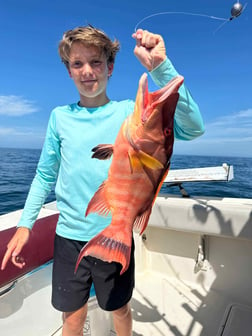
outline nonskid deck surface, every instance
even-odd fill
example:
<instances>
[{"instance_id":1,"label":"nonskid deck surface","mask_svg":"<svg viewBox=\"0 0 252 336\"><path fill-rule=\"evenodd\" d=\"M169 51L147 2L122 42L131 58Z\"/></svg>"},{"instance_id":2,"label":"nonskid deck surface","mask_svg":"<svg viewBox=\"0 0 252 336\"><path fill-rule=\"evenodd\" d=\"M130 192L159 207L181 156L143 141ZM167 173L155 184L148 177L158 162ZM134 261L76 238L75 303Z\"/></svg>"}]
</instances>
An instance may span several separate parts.
<instances>
[{"instance_id":1,"label":"nonskid deck surface","mask_svg":"<svg viewBox=\"0 0 252 336\"><path fill-rule=\"evenodd\" d=\"M159 273L150 272L137 275L136 282L137 283L131 305L132 305L134 336L212 336L217 335L221 322L224 313L228 303L227 299L219 293L210 291L210 292L205 291L200 285L184 283L176 278L167 277Z\"/></svg>"},{"instance_id":2,"label":"nonskid deck surface","mask_svg":"<svg viewBox=\"0 0 252 336\"><path fill-rule=\"evenodd\" d=\"M184 282L175 278L166 277L162 274L153 272L146 272L136 275L136 286L133 297L131 301L131 306L133 318L133 336L216 336L220 327L227 306L231 303L220 292L206 292L200 285L184 283ZM90 317L84 330L84 336L98 335L90 326ZM115 336L115 333L111 327L110 333L103 334L98 336ZM61 330L58 330L53 336L61 336ZM101 310L97 307L96 315Z\"/></svg>"},{"instance_id":3,"label":"nonskid deck surface","mask_svg":"<svg viewBox=\"0 0 252 336\"><path fill-rule=\"evenodd\" d=\"M237 334L223 334L218 332L221 326L228 307L236 301L225 294L225 288L216 290L206 290L203 285L206 273L202 272L198 278L197 282L186 282L180 278L179 272L172 276L151 270L136 273L136 285L131 303L133 319L133 336L235 336L249 336L252 328L252 308L246 311L244 307L236 314L240 321L239 323L242 327ZM1 330L8 330L9 335L15 336L22 328L22 335L29 336L37 335L46 336L62 336L62 326L61 313L53 310L50 303L51 287L51 264L50 264L17 283L16 287L7 295L2 297L1 304L2 319L0 319ZM98 306L96 298L92 297L89 302L88 318L84 329L83 336L115 336L112 325L110 313L102 311ZM44 314L45 321L52 326L48 329L41 321L41 316L37 316L34 307ZM23 313L20 317L19 310L22 308ZM237 328L237 321L235 317L234 321ZM15 311L10 312L11 306Z\"/></svg>"}]
</instances>

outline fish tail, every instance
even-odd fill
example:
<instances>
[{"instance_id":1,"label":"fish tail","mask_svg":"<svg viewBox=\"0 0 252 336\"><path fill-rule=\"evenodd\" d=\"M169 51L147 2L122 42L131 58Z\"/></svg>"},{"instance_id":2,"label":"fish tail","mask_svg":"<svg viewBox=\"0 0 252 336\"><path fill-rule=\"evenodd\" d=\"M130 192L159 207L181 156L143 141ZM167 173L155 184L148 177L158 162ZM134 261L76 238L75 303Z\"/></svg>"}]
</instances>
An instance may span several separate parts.
<instances>
[{"instance_id":1,"label":"fish tail","mask_svg":"<svg viewBox=\"0 0 252 336\"><path fill-rule=\"evenodd\" d=\"M132 240L132 235L130 238L129 243L117 239L111 235L111 230L110 226L105 229L88 242L82 249L79 254L75 269L75 273L83 257L89 255L102 260L106 262L116 262L121 264L122 268L119 274L122 274L128 269L130 261L131 250Z\"/></svg>"}]
</instances>

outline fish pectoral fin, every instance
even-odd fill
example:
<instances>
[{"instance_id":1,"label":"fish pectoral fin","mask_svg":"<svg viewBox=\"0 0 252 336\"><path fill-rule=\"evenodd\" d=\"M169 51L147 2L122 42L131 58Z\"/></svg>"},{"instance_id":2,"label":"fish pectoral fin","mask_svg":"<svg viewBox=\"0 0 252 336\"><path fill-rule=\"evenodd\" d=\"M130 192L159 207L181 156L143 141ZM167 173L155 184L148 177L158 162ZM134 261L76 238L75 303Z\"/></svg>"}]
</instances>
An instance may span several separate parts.
<instances>
[{"instance_id":1,"label":"fish pectoral fin","mask_svg":"<svg viewBox=\"0 0 252 336\"><path fill-rule=\"evenodd\" d=\"M106 199L104 189L105 191L105 182L103 182L98 189L90 201L86 210L85 216L86 216L91 213L97 213L100 215L104 216L108 216L108 215L110 212L111 211L110 206Z\"/></svg>"},{"instance_id":2,"label":"fish pectoral fin","mask_svg":"<svg viewBox=\"0 0 252 336\"><path fill-rule=\"evenodd\" d=\"M153 170L159 169L163 169L164 167L162 163L158 160L157 159L141 150L139 150L137 151L131 148L128 152L128 154L130 162L131 172L138 172L142 170L143 166L145 166L151 169L155 169Z\"/></svg>"},{"instance_id":3,"label":"fish pectoral fin","mask_svg":"<svg viewBox=\"0 0 252 336\"><path fill-rule=\"evenodd\" d=\"M112 155L113 154L113 150L114 146L111 144L100 144L98 145L92 149L93 155L92 153L92 158L96 158L101 160L105 160L109 159Z\"/></svg>"},{"instance_id":4,"label":"fish pectoral fin","mask_svg":"<svg viewBox=\"0 0 252 336\"><path fill-rule=\"evenodd\" d=\"M152 156L146 153L141 150L139 150L138 155L139 159L143 165L151 169L163 169L164 167L162 163L158 160Z\"/></svg>"},{"instance_id":5,"label":"fish pectoral fin","mask_svg":"<svg viewBox=\"0 0 252 336\"><path fill-rule=\"evenodd\" d=\"M152 209L152 207L150 207L140 215L136 217L136 218L133 225L133 230L141 235L143 233L147 226Z\"/></svg>"},{"instance_id":6,"label":"fish pectoral fin","mask_svg":"<svg viewBox=\"0 0 252 336\"><path fill-rule=\"evenodd\" d=\"M130 165L131 173L135 172L139 172L141 171L143 167L141 162L140 160L137 152L131 148L128 152L128 154Z\"/></svg>"},{"instance_id":7,"label":"fish pectoral fin","mask_svg":"<svg viewBox=\"0 0 252 336\"><path fill-rule=\"evenodd\" d=\"M116 236L111 235L111 229L109 229L110 225L109 227L105 228L101 233L97 235L86 244L82 249L78 257L75 269L75 274L77 270L80 262L83 257L89 255L102 260L106 262L116 262L121 264L122 268L119 274L122 274L128 269L130 261L132 236L128 238L129 243L124 242L116 239Z\"/></svg>"}]
</instances>

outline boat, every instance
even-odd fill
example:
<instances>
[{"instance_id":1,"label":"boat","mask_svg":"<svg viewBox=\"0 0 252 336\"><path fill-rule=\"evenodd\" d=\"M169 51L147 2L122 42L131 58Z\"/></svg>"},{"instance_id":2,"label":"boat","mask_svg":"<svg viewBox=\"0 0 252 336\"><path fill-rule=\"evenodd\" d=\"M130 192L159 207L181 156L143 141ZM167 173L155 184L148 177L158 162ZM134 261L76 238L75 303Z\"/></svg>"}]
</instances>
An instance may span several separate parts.
<instances>
[{"instance_id":1,"label":"boat","mask_svg":"<svg viewBox=\"0 0 252 336\"><path fill-rule=\"evenodd\" d=\"M201 170L171 172L165 182L167 185L177 183L183 195L170 195L168 187L157 196L147 228L141 237L135 233L136 284L131 304L133 319L133 336L251 336L252 330L252 199L191 196L185 192L183 181L215 180L228 182L232 177L232 167L225 165L218 168ZM25 269L19 270L9 263L5 271L0 272L0 327L1 335L18 336L60 336L62 327L61 313L53 309L50 302L51 292L51 278L53 259L53 240L58 214L55 201L44 205L34 226L29 242L23 250L22 255L26 262ZM88 303L89 307L88 316L82 334L86 336L110 336L115 335L110 313L100 310L93 290ZM6 245L13 233L23 210L19 210L0 216L0 259L5 252Z\"/></svg>"}]
</instances>

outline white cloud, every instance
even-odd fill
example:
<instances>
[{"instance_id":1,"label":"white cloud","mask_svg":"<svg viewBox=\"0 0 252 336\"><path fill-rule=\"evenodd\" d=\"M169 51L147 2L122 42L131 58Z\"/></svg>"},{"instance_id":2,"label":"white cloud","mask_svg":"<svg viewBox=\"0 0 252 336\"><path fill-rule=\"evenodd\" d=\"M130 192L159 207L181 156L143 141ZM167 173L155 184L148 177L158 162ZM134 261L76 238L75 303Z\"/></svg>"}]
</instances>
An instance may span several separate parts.
<instances>
[{"instance_id":1,"label":"white cloud","mask_svg":"<svg viewBox=\"0 0 252 336\"><path fill-rule=\"evenodd\" d=\"M220 141L240 142L247 141L252 141L251 135L252 125L252 109L248 109L244 110L225 116L219 117L214 121L210 123L205 125L206 129L206 132L202 139L206 140L211 140L215 142Z\"/></svg>"},{"instance_id":2,"label":"white cloud","mask_svg":"<svg viewBox=\"0 0 252 336\"><path fill-rule=\"evenodd\" d=\"M45 130L38 128L18 128L0 127L0 147L5 147L28 148L41 148L42 145L44 141L45 134Z\"/></svg>"},{"instance_id":3,"label":"white cloud","mask_svg":"<svg viewBox=\"0 0 252 336\"><path fill-rule=\"evenodd\" d=\"M12 128L0 128L0 136L11 135L11 134L15 134L15 130Z\"/></svg>"},{"instance_id":4,"label":"white cloud","mask_svg":"<svg viewBox=\"0 0 252 336\"><path fill-rule=\"evenodd\" d=\"M192 141L184 142L186 141L175 141L175 153L182 154L211 155L219 155L248 157L252 157L252 108L249 109L240 111L239 112L217 118L210 123L206 123L205 126L206 130L204 135Z\"/></svg>"},{"instance_id":5,"label":"white cloud","mask_svg":"<svg viewBox=\"0 0 252 336\"><path fill-rule=\"evenodd\" d=\"M217 144L224 143L234 143L251 142L252 144L252 137L241 137L237 138L233 137L232 138L226 137L216 137L211 139L207 138L198 139L194 140L195 142L197 141L203 144L204 143L213 143Z\"/></svg>"},{"instance_id":6,"label":"white cloud","mask_svg":"<svg viewBox=\"0 0 252 336\"><path fill-rule=\"evenodd\" d=\"M9 135L17 137L25 137L29 138L30 137L34 137L43 139L45 135L43 130L26 128L6 128L0 127L0 136L5 136Z\"/></svg>"},{"instance_id":7,"label":"white cloud","mask_svg":"<svg viewBox=\"0 0 252 336\"><path fill-rule=\"evenodd\" d=\"M30 114L38 111L38 109L33 101L30 101L20 96L10 95L8 96L0 96L0 115L4 115L12 117L13 116L20 116Z\"/></svg>"}]
</instances>

